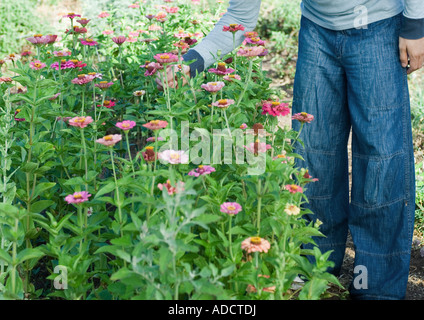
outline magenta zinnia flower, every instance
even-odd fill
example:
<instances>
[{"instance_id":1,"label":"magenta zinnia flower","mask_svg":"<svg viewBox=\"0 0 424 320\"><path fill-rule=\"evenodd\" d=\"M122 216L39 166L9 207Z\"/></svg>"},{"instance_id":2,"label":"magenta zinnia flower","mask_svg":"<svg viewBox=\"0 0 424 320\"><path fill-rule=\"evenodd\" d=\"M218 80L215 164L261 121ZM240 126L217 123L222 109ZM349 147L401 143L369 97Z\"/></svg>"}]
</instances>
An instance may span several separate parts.
<instances>
[{"instance_id":1,"label":"magenta zinnia flower","mask_svg":"<svg viewBox=\"0 0 424 320\"><path fill-rule=\"evenodd\" d=\"M230 32L234 33L238 31L244 31L245 29L243 25L239 24L231 24L228 26L224 26L223 29L224 32Z\"/></svg>"},{"instance_id":2,"label":"magenta zinnia flower","mask_svg":"<svg viewBox=\"0 0 424 320\"><path fill-rule=\"evenodd\" d=\"M86 26L91 20L86 18L82 18L76 21L82 25L82 26Z\"/></svg>"},{"instance_id":3,"label":"magenta zinnia flower","mask_svg":"<svg viewBox=\"0 0 424 320\"><path fill-rule=\"evenodd\" d=\"M220 211L224 213L226 213L232 215L238 214L241 210L242 212L242 206L239 204L235 202L224 202L220 207Z\"/></svg>"},{"instance_id":4,"label":"magenta zinnia flower","mask_svg":"<svg viewBox=\"0 0 424 320\"><path fill-rule=\"evenodd\" d=\"M216 169L214 167L205 165L199 165L198 168L191 170L188 174L188 175L198 177L201 175L206 175L211 174L211 173L216 171Z\"/></svg>"},{"instance_id":5,"label":"magenta zinnia flower","mask_svg":"<svg viewBox=\"0 0 424 320\"><path fill-rule=\"evenodd\" d=\"M201 89L202 88L209 92L215 93L220 90L225 86L225 83L223 82L209 82L205 84L204 84L201 85Z\"/></svg>"},{"instance_id":6,"label":"magenta zinnia flower","mask_svg":"<svg viewBox=\"0 0 424 320\"><path fill-rule=\"evenodd\" d=\"M47 66L46 65L46 64L41 62L37 60L35 61L30 63L30 68L34 70L39 70Z\"/></svg>"},{"instance_id":7,"label":"magenta zinnia flower","mask_svg":"<svg viewBox=\"0 0 424 320\"><path fill-rule=\"evenodd\" d=\"M160 53L162 54L157 54L153 57L160 63L163 64L177 62L178 60L178 56L171 53Z\"/></svg>"},{"instance_id":8,"label":"magenta zinnia flower","mask_svg":"<svg viewBox=\"0 0 424 320\"><path fill-rule=\"evenodd\" d=\"M219 64L218 62L218 67L216 68L211 68L207 71L213 73L220 76L224 76L234 72L235 70L231 68L226 68L226 64L224 62L220 62Z\"/></svg>"},{"instance_id":9,"label":"magenta zinnia flower","mask_svg":"<svg viewBox=\"0 0 424 320\"><path fill-rule=\"evenodd\" d=\"M85 38L87 39L80 39L80 41L82 45L95 46L99 43L90 38Z\"/></svg>"},{"instance_id":10,"label":"magenta zinnia flower","mask_svg":"<svg viewBox=\"0 0 424 320\"><path fill-rule=\"evenodd\" d=\"M186 164L189 162L189 158L188 154L184 153L186 152L181 150L180 151L172 150L167 150L158 154L158 158L170 164Z\"/></svg>"},{"instance_id":11,"label":"magenta zinnia flower","mask_svg":"<svg viewBox=\"0 0 424 320\"><path fill-rule=\"evenodd\" d=\"M290 112L290 108L289 108L287 103L282 103L278 101L264 101L262 105L262 115L268 114L275 117L276 116L285 116L289 114Z\"/></svg>"},{"instance_id":12,"label":"magenta zinnia flower","mask_svg":"<svg viewBox=\"0 0 424 320\"><path fill-rule=\"evenodd\" d=\"M67 203L70 204L78 204L89 200L88 198L92 195L87 192L88 191L84 191L80 192L76 192L65 197L65 201L69 202Z\"/></svg>"},{"instance_id":13,"label":"magenta zinnia flower","mask_svg":"<svg viewBox=\"0 0 424 320\"><path fill-rule=\"evenodd\" d=\"M127 39L126 37L121 35L121 36L114 37L113 36L112 41L119 45L122 45Z\"/></svg>"},{"instance_id":14,"label":"magenta zinnia flower","mask_svg":"<svg viewBox=\"0 0 424 320\"><path fill-rule=\"evenodd\" d=\"M73 19L77 17L81 17L82 16L74 13L67 13L69 14L62 16L65 18Z\"/></svg>"},{"instance_id":15,"label":"magenta zinnia flower","mask_svg":"<svg viewBox=\"0 0 424 320\"><path fill-rule=\"evenodd\" d=\"M122 135L118 134L114 134L112 135L108 135L102 138L96 140L96 142L106 146L111 147L115 145L118 142L122 140Z\"/></svg>"},{"instance_id":16,"label":"magenta zinnia flower","mask_svg":"<svg viewBox=\"0 0 424 320\"><path fill-rule=\"evenodd\" d=\"M314 116L305 112L301 112L294 115L292 117L293 120L297 120L301 122L302 123L309 123L314 120Z\"/></svg>"},{"instance_id":17,"label":"magenta zinnia flower","mask_svg":"<svg viewBox=\"0 0 424 320\"><path fill-rule=\"evenodd\" d=\"M151 120L149 123L142 125L148 129L153 130L157 130L165 128L168 124L168 122L167 121L159 120Z\"/></svg>"},{"instance_id":18,"label":"magenta zinnia flower","mask_svg":"<svg viewBox=\"0 0 424 320\"><path fill-rule=\"evenodd\" d=\"M129 130L136 126L136 122L134 121L128 120L124 120L124 121L116 123L116 126L125 131Z\"/></svg>"}]
</instances>

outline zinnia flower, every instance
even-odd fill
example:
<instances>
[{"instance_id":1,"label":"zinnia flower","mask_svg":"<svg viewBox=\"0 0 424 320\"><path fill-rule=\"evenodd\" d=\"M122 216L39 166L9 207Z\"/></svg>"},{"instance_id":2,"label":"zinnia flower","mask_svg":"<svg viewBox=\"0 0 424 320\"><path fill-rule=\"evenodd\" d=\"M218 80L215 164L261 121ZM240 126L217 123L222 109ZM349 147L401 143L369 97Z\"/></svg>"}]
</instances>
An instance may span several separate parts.
<instances>
[{"instance_id":1,"label":"zinnia flower","mask_svg":"<svg viewBox=\"0 0 424 320\"><path fill-rule=\"evenodd\" d=\"M223 62L219 62L217 68L211 68L207 71L216 74L220 76L224 76L228 74L233 73L235 70L231 68L226 68L226 64Z\"/></svg>"},{"instance_id":2,"label":"zinnia flower","mask_svg":"<svg viewBox=\"0 0 424 320\"><path fill-rule=\"evenodd\" d=\"M292 117L293 120L297 120L301 122L302 123L309 123L314 120L314 116L305 112L301 112L294 115Z\"/></svg>"},{"instance_id":3,"label":"zinnia flower","mask_svg":"<svg viewBox=\"0 0 424 320\"><path fill-rule=\"evenodd\" d=\"M154 148L150 146L146 147L144 152L142 152L143 159L147 162L153 162L157 159L157 155L154 151Z\"/></svg>"},{"instance_id":4,"label":"zinnia flower","mask_svg":"<svg viewBox=\"0 0 424 320\"><path fill-rule=\"evenodd\" d=\"M115 145L118 142L122 140L122 135L118 134L114 134L112 135L108 135L96 140L96 142L106 146L111 147Z\"/></svg>"},{"instance_id":5,"label":"zinnia flower","mask_svg":"<svg viewBox=\"0 0 424 320\"><path fill-rule=\"evenodd\" d=\"M275 117L276 116L285 116L289 114L290 112L290 108L289 108L287 103L281 103L278 101L264 101L262 105L262 115L268 114Z\"/></svg>"},{"instance_id":6,"label":"zinnia flower","mask_svg":"<svg viewBox=\"0 0 424 320\"><path fill-rule=\"evenodd\" d=\"M87 125L93 122L93 120L91 116L86 116L88 117L76 117L72 118L67 122L72 126L83 128L87 127Z\"/></svg>"},{"instance_id":7,"label":"zinnia flower","mask_svg":"<svg viewBox=\"0 0 424 320\"><path fill-rule=\"evenodd\" d=\"M70 81L74 84L83 85L88 83L92 81L94 78L93 76L84 74L81 74L76 78Z\"/></svg>"},{"instance_id":8,"label":"zinnia flower","mask_svg":"<svg viewBox=\"0 0 424 320\"><path fill-rule=\"evenodd\" d=\"M83 26L86 26L91 20L86 18L82 18L78 20L75 20Z\"/></svg>"},{"instance_id":9,"label":"zinnia flower","mask_svg":"<svg viewBox=\"0 0 424 320\"><path fill-rule=\"evenodd\" d=\"M245 32L244 35L246 38L253 38L258 37L258 33L254 31L248 31L250 32Z\"/></svg>"},{"instance_id":10,"label":"zinnia flower","mask_svg":"<svg viewBox=\"0 0 424 320\"><path fill-rule=\"evenodd\" d=\"M265 48L260 46L254 46L256 47L240 48L237 53L238 56L249 57L255 57L260 55L264 53Z\"/></svg>"},{"instance_id":11,"label":"zinnia flower","mask_svg":"<svg viewBox=\"0 0 424 320\"><path fill-rule=\"evenodd\" d=\"M67 203L70 204L78 204L89 200L88 198L92 195L87 192L88 191L84 191L80 192L76 192L65 197L65 201L69 202Z\"/></svg>"},{"instance_id":12,"label":"zinnia flower","mask_svg":"<svg viewBox=\"0 0 424 320\"><path fill-rule=\"evenodd\" d=\"M241 243L241 249L244 250L249 254L253 252L263 252L267 253L270 248L270 243L266 240L262 238L258 237L250 237L246 239Z\"/></svg>"},{"instance_id":13,"label":"zinnia flower","mask_svg":"<svg viewBox=\"0 0 424 320\"><path fill-rule=\"evenodd\" d=\"M132 129L135 125L136 127L136 122L134 121L128 120L124 120L124 121L116 123L116 126L121 129L125 131Z\"/></svg>"},{"instance_id":14,"label":"zinnia flower","mask_svg":"<svg viewBox=\"0 0 424 320\"><path fill-rule=\"evenodd\" d=\"M166 150L158 154L158 158L170 164L187 164L189 161L189 156L185 151L179 150L181 151L171 150Z\"/></svg>"},{"instance_id":15,"label":"zinnia flower","mask_svg":"<svg viewBox=\"0 0 424 320\"><path fill-rule=\"evenodd\" d=\"M257 37L249 37L245 39L245 42L249 44L260 46L263 46L265 43L266 42Z\"/></svg>"},{"instance_id":16,"label":"zinnia flower","mask_svg":"<svg viewBox=\"0 0 424 320\"><path fill-rule=\"evenodd\" d=\"M256 293L257 291L257 290L254 285L248 284L246 291L249 293ZM268 287L264 287L262 290L262 291L267 292L274 293L276 289L276 286L272 286ZM258 277L261 277L269 279L270 277L267 275L263 275L259 274Z\"/></svg>"},{"instance_id":17,"label":"zinnia flower","mask_svg":"<svg viewBox=\"0 0 424 320\"><path fill-rule=\"evenodd\" d=\"M105 18L110 16L111 15L107 12L102 12L97 16L100 18Z\"/></svg>"},{"instance_id":18,"label":"zinnia flower","mask_svg":"<svg viewBox=\"0 0 424 320\"><path fill-rule=\"evenodd\" d=\"M109 87L113 85L113 82L102 81L97 84L95 84L95 87L97 87L103 90L105 90L109 88Z\"/></svg>"},{"instance_id":19,"label":"zinnia flower","mask_svg":"<svg viewBox=\"0 0 424 320\"><path fill-rule=\"evenodd\" d=\"M191 170L188 174L188 175L198 177L201 175L206 175L216 171L216 170L214 167L205 165L199 165L198 168Z\"/></svg>"},{"instance_id":20,"label":"zinnia flower","mask_svg":"<svg viewBox=\"0 0 424 320\"><path fill-rule=\"evenodd\" d=\"M82 16L74 13L68 13L68 14L63 16L64 18L68 18L72 20L73 19L77 17L81 17Z\"/></svg>"},{"instance_id":21,"label":"zinnia flower","mask_svg":"<svg viewBox=\"0 0 424 320\"><path fill-rule=\"evenodd\" d=\"M146 61L145 64L140 66L141 68L145 68L146 69L145 76L150 76L154 75L157 71L163 69L163 67L160 63L154 62L152 62Z\"/></svg>"},{"instance_id":22,"label":"zinnia flower","mask_svg":"<svg viewBox=\"0 0 424 320\"><path fill-rule=\"evenodd\" d=\"M34 70L39 70L47 66L46 65L46 64L41 62L37 60L35 61L30 63L30 68Z\"/></svg>"},{"instance_id":23,"label":"zinnia flower","mask_svg":"<svg viewBox=\"0 0 424 320\"><path fill-rule=\"evenodd\" d=\"M231 105L235 103L235 101L231 99L221 99L211 104L219 108L223 108L223 109L227 108Z\"/></svg>"},{"instance_id":24,"label":"zinnia flower","mask_svg":"<svg viewBox=\"0 0 424 320\"><path fill-rule=\"evenodd\" d=\"M138 91L134 91L133 94L135 96L140 97L138 96L142 96L147 92L144 90L136 90Z\"/></svg>"},{"instance_id":25,"label":"zinnia flower","mask_svg":"<svg viewBox=\"0 0 424 320\"><path fill-rule=\"evenodd\" d=\"M204 84L201 85L201 89L202 88L209 92L215 93L220 90L225 86L225 83L223 82L209 82L205 84Z\"/></svg>"},{"instance_id":26,"label":"zinnia flower","mask_svg":"<svg viewBox=\"0 0 424 320\"><path fill-rule=\"evenodd\" d=\"M63 51L53 51L53 55L56 57L60 57L69 56L71 55L71 51L61 50Z\"/></svg>"},{"instance_id":27,"label":"zinnia flower","mask_svg":"<svg viewBox=\"0 0 424 320\"><path fill-rule=\"evenodd\" d=\"M9 77L0 77L0 83L9 83L13 81L13 79Z\"/></svg>"},{"instance_id":28,"label":"zinnia flower","mask_svg":"<svg viewBox=\"0 0 424 320\"><path fill-rule=\"evenodd\" d=\"M103 105L103 107L105 107L109 109L115 106L117 104L113 101L109 100L104 100ZM98 105L96 106L101 107L101 105Z\"/></svg>"},{"instance_id":29,"label":"zinnia flower","mask_svg":"<svg viewBox=\"0 0 424 320\"><path fill-rule=\"evenodd\" d=\"M272 148L272 146L263 142L255 141L257 142L249 144L249 146L245 146L245 148L256 155L260 152L263 153Z\"/></svg>"},{"instance_id":30,"label":"zinnia flower","mask_svg":"<svg viewBox=\"0 0 424 320\"><path fill-rule=\"evenodd\" d=\"M168 124L168 122L167 121L159 120L151 120L149 123L142 125L148 129L153 130L157 130L165 128Z\"/></svg>"},{"instance_id":31,"label":"zinnia flower","mask_svg":"<svg viewBox=\"0 0 424 320\"><path fill-rule=\"evenodd\" d=\"M224 26L223 29L224 32L230 32L234 33L238 31L244 31L245 29L243 25L239 24L231 24L228 26Z\"/></svg>"},{"instance_id":32,"label":"zinnia flower","mask_svg":"<svg viewBox=\"0 0 424 320\"><path fill-rule=\"evenodd\" d=\"M285 188L287 190L291 193L294 194L299 192L300 193L304 192L303 191L302 187L299 186L294 184L290 184L292 185L286 185Z\"/></svg>"},{"instance_id":33,"label":"zinnia flower","mask_svg":"<svg viewBox=\"0 0 424 320\"><path fill-rule=\"evenodd\" d=\"M163 64L177 62L178 60L178 56L171 53L160 53L162 54L157 54L153 57L160 63Z\"/></svg>"},{"instance_id":34,"label":"zinnia flower","mask_svg":"<svg viewBox=\"0 0 424 320\"><path fill-rule=\"evenodd\" d=\"M84 45L90 46L94 46L98 45L98 42L97 42L90 38L85 38L87 39L80 39L81 44Z\"/></svg>"},{"instance_id":35,"label":"zinnia flower","mask_svg":"<svg viewBox=\"0 0 424 320\"><path fill-rule=\"evenodd\" d=\"M230 82L234 80L241 80L241 77L238 75L234 75L230 74L223 77L223 79L227 81L231 81Z\"/></svg>"},{"instance_id":36,"label":"zinnia flower","mask_svg":"<svg viewBox=\"0 0 424 320\"><path fill-rule=\"evenodd\" d=\"M284 212L289 215L298 215L300 212L300 208L295 205L287 203L285 207Z\"/></svg>"},{"instance_id":37,"label":"zinnia flower","mask_svg":"<svg viewBox=\"0 0 424 320\"><path fill-rule=\"evenodd\" d=\"M166 180L168 181L164 184L158 184L158 188L162 191L165 188L167 191L169 195L173 195L174 193L178 193L184 191L184 182L180 181L176 183L176 187L173 187L170 182L170 180Z\"/></svg>"},{"instance_id":38,"label":"zinnia flower","mask_svg":"<svg viewBox=\"0 0 424 320\"><path fill-rule=\"evenodd\" d=\"M119 46L123 44L127 39L126 37L121 35L122 36L114 37L113 36L112 41L119 45Z\"/></svg>"},{"instance_id":39,"label":"zinnia flower","mask_svg":"<svg viewBox=\"0 0 424 320\"><path fill-rule=\"evenodd\" d=\"M37 34L32 37L26 38L26 40L37 46L40 45L47 44L49 41L50 40L48 36L44 36L41 34Z\"/></svg>"},{"instance_id":40,"label":"zinnia flower","mask_svg":"<svg viewBox=\"0 0 424 320\"><path fill-rule=\"evenodd\" d=\"M221 212L226 213L230 215L234 215L240 213L238 212L242 211L242 206L239 204L235 202L226 202L222 204L221 203L220 210Z\"/></svg>"}]
</instances>

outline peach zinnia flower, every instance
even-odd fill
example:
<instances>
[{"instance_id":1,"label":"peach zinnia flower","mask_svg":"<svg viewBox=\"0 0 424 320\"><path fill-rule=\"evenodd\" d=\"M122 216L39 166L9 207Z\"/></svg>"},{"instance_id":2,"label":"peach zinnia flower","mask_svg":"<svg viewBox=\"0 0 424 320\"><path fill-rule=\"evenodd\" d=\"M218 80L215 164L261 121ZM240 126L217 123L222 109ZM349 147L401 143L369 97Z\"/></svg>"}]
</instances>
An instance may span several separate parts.
<instances>
[{"instance_id":1,"label":"peach zinnia flower","mask_svg":"<svg viewBox=\"0 0 424 320\"><path fill-rule=\"evenodd\" d=\"M122 140L122 135L118 134L114 134L112 135L108 135L102 138L96 140L96 142L106 146L111 147L115 145L118 142Z\"/></svg>"},{"instance_id":2,"label":"peach zinnia flower","mask_svg":"<svg viewBox=\"0 0 424 320\"><path fill-rule=\"evenodd\" d=\"M300 193L304 192L303 191L302 187L299 186L294 184L290 184L292 185L286 185L285 188L287 190L291 193L294 194L299 192Z\"/></svg>"},{"instance_id":3,"label":"peach zinnia flower","mask_svg":"<svg viewBox=\"0 0 424 320\"><path fill-rule=\"evenodd\" d=\"M264 53L265 48L260 46L256 46L254 47L244 48L240 48L237 53L238 56L249 57L254 57L259 56Z\"/></svg>"},{"instance_id":4,"label":"peach zinnia flower","mask_svg":"<svg viewBox=\"0 0 424 320\"><path fill-rule=\"evenodd\" d=\"M72 118L68 121L69 125L81 128L83 128L87 127L87 125L93 122L93 120L91 116L86 116L88 117L76 117Z\"/></svg>"},{"instance_id":5,"label":"peach zinnia flower","mask_svg":"<svg viewBox=\"0 0 424 320\"><path fill-rule=\"evenodd\" d=\"M167 121L159 120L151 120L149 123L142 125L148 129L153 130L157 130L165 128L168 124L168 122Z\"/></svg>"},{"instance_id":6,"label":"peach zinnia flower","mask_svg":"<svg viewBox=\"0 0 424 320\"><path fill-rule=\"evenodd\" d=\"M87 192L88 191L84 191L80 192L76 192L65 197L65 201L69 202L67 203L70 204L78 204L89 200L88 198L92 195Z\"/></svg>"},{"instance_id":7,"label":"peach zinnia flower","mask_svg":"<svg viewBox=\"0 0 424 320\"><path fill-rule=\"evenodd\" d=\"M248 254L254 252L263 252L267 253L270 248L270 243L266 240L260 237L250 237L246 239L241 243L241 249L246 251Z\"/></svg>"},{"instance_id":8,"label":"peach zinnia flower","mask_svg":"<svg viewBox=\"0 0 424 320\"><path fill-rule=\"evenodd\" d=\"M225 83L223 82L217 81L219 82L209 82L205 84L202 84L201 87L202 88L209 92L215 93L220 90L225 86Z\"/></svg>"},{"instance_id":9,"label":"peach zinnia flower","mask_svg":"<svg viewBox=\"0 0 424 320\"><path fill-rule=\"evenodd\" d=\"M227 108L231 105L235 103L235 101L231 99L221 99L213 103L212 104L212 105L223 109Z\"/></svg>"}]
</instances>

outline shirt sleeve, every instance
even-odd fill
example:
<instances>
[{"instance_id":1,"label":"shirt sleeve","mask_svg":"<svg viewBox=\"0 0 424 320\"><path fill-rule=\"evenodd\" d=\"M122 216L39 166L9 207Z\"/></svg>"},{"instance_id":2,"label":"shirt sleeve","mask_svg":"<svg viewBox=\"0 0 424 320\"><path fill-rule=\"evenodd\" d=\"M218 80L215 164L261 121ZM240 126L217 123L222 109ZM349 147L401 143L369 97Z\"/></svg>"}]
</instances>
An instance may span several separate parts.
<instances>
[{"instance_id":1,"label":"shirt sleeve","mask_svg":"<svg viewBox=\"0 0 424 320\"><path fill-rule=\"evenodd\" d=\"M403 23L401 32L400 36L407 39L419 39L424 37L424 0L405 0L405 8L403 16Z\"/></svg>"},{"instance_id":2,"label":"shirt sleeve","mask_svg":"<svg viewBox=\"0 0 424 320\"><path fill-rule=\"evenodd\" d=\"M245 28L245 32L249 31L253 31L256 26L260 10L261 0L230 0L228 10L221 18L210 33L196 46L188 51L182 58L186 61L194 60L194 62L190 64L191 70L191 75L194 76L197 72L201 72L234 49L233 42L233 34L230 32L222 32L223 27L232 24L242 24ZM244 32L239 31L235 33L235 47L237 47L244 41ZM221 57L217 56L218 52L221 52Z\"/></svg>"}]
</instances>

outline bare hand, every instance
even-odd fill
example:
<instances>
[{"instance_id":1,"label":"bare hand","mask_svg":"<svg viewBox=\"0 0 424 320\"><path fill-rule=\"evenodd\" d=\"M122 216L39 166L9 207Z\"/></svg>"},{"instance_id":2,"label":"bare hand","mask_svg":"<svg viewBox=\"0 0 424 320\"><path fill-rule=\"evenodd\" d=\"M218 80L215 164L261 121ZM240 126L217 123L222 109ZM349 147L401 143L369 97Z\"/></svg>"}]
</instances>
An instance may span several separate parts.
<instances>
[{"instance_id":1,"label":"bare hand","mask_svg":"<svg viewBox=\"0 0 424 320\"><path fill-rule=\"evenodd\" d=\"M409 66L407 74L410 74L422 68L424 63L424 38L416 40L405 39L401 37L399 39L400 58L402 66L405 68Z\"/></svg>"},{"instance_id":2,"label":"bare hand","mask_svg":"<svg viewBox=\"0 0 424 320\"><path fill-rule=\"evenodd\" d=\"M181 77L182 81L182 86L186 84L188 79L190 78L190 67L187 65L168 65L165 72L166 82L169 88L179 87L178 86L178 75L180 75L180 73L184 73ZM156 81L158 89L163 91L164 72L160 70L157 74L155 81Z\"/></svg>"}]
</instances>

